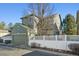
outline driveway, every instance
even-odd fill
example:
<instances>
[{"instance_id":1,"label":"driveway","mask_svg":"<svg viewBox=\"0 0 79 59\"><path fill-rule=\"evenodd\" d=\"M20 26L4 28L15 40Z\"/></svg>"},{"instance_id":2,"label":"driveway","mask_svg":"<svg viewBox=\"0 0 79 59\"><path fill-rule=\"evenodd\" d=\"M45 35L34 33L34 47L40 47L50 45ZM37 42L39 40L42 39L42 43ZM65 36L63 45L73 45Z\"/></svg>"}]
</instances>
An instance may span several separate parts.
<instances>
[{"instance_id":1,"label":"driveway","mask_svg":"<svg viewBox=\"0 0 79 59\"><path fill-rule=\"evenodd\" d=\"M31 50L23 49L10 47L6 46L1 46L0 44L0 56L23 56L21 55L26 54L32 52Z\"/></svg>"}]
</instances>

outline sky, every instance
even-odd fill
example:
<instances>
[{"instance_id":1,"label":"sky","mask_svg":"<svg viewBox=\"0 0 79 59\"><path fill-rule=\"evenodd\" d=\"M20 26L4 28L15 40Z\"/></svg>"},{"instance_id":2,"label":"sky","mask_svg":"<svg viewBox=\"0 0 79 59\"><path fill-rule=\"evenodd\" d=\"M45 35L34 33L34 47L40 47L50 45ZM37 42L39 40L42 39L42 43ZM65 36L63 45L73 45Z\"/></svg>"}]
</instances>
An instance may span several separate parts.
<instances>
[{"instance_id":1,"label":"sky","mask_svg":"<svg viewBox=\"0 0 79 59\"><path fill-rule=\"evenodd\" d=\"M21 19L19 19L23 16L25 8L27 10L28 10L27 3L0 3L0 22L3 21L7 24L12 23L18 23L16 22L21 23ZM50 5L54 6L54 13L56 13L60 14L62 19L65 18L66 15L68 14L72 14L74 17L76 14L77 10L79 10L79 4L75 3L54 3L53 5L53 3Z\"/></svg>"}]
</instances>

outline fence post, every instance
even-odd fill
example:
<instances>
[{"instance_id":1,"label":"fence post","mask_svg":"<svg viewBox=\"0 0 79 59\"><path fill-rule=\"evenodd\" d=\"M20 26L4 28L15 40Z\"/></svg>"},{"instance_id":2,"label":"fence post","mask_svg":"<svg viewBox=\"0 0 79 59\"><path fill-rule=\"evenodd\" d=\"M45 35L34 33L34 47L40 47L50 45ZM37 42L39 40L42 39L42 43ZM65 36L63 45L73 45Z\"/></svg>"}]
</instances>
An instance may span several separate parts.
<instances>
[{"instance_id":1,"label":"fence post","mask_svg":"<svg viewBox=\"0 0 79 59\"><path fill-rule=\"evenodd\" d=\"M36 35L35 37L34 35L33 40L35 40Z\"/></svg>"},{"instance_id":2,"label":"fence post","mask_svg":"<svg viewBox=\"0 0 79 59\"><path fill-rule=\"evenodd\" d=\"M57 35L55 35L56 40L57 42Z\"/></svg>"},{"instance_id":3,"label":"fence post","mask_svg":"<svg viewBox=\"0 0 79 59\"><path fill-rule=\"evenodd\" d=\"M45 40L45 36L43 36L43 40Z\"/></svg>"},{"instance_id":4,"label":"fence post","mask_svg":"<svg viewBox=\"0 0 79 59\"><path fill-rule=\"evenodd\" d=\"M65 39L66 45L66 51L67 49L67 35L65 35Z\"/></svg>"},{"instance_id":5,"label":"fence post","mask_svg":"<svg viewBox=\"0 0 79 59\"><path fill-rule=\"evenodd\" d=\"M65 35L65 41L67 41L67 35Z\"/></svg>"}]
</instances>

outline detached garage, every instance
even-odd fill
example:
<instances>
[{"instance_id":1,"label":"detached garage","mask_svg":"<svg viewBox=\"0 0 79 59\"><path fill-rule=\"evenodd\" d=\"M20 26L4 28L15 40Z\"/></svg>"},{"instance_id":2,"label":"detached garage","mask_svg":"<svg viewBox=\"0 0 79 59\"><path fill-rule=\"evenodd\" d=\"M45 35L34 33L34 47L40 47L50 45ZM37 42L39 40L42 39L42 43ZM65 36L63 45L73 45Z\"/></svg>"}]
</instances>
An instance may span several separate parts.
<instances>
[{"instance_id":1,"label":"detached garage","mask_svg":"<svg viewBox=\"0 0 79 59\"><path fill-rule=\"evenodd\" d=\"M13 38L12 42L15 47L24 48L28 48L28 33L26 28L22 27L22 24L18 23L16 24L15 25L12 30L12 40Z\"/></svg>"}]
</instances>

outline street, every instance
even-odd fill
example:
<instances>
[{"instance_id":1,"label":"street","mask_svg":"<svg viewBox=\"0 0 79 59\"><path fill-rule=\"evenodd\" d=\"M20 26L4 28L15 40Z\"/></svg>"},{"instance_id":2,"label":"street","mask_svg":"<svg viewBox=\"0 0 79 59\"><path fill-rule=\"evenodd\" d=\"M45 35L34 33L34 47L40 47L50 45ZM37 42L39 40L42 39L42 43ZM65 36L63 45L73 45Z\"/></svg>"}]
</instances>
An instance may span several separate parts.
<instances>
[{"instance_id":1,"label":"street","mask_svg":"<svg viewBox=\"0 0 79 59\"><path fill-rule=\"evenodd\" d=\"M73 54L69 54L57 52L51 51L40 49L32 49L34 48L30 49L33 51L29 53L27 53L21 56L75 56Z\"/></svg>"},{"instance_id":2,"label":"street","mask_svg":"<svg viewBox=\"0 0 79 59\"><path fill-rule=\"evenodd\" d=\"M54 54L41 51L35 51L22 55L25 56L59 56L55 54Z\"/></svg>"}]
</instances>

